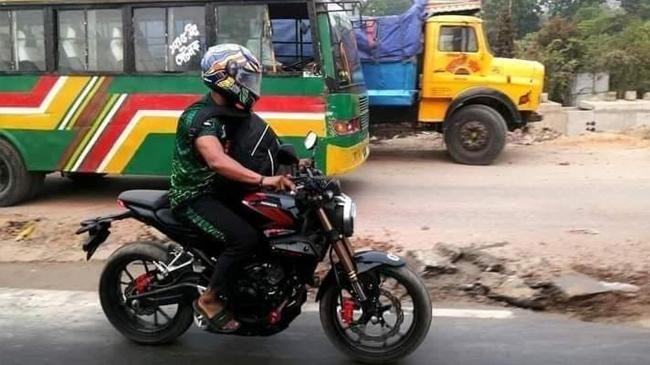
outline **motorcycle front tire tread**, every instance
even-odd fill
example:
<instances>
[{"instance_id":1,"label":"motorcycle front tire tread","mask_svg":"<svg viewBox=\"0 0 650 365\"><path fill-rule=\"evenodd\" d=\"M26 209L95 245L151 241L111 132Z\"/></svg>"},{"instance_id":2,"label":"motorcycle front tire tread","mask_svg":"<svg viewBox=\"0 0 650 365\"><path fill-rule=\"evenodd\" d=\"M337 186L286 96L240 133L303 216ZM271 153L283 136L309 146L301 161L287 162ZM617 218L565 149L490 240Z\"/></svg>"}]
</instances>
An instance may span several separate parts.
<instances>
[{"instance_id":1,"label":"motorcycle front tire tread","mask_svg":"<svg viewBox=\"0 0 650 365\"><path fill-rule=\"evenodd\" d=\"M420 308L418 318L413 319L417 326L410 336L409 341L399 348L387 353L372 353L361 351L349 346L335 327L335 321L339 321L331 306L337 306L340 289L335 285L330 286L321 299L320 308L320 320L326 334L335 347L345 354L358 361L367 364L378 364L391 363L409 355L422 343L428 334L432 319L432 306L429 294L422 280L406 266L396 267L381 266L372 270L390 271L396 276L407 282L413 291L411 294L417 308Z\"/></svg>"},{"instance_id":2,"label":"motorcycle front tire tread","mask_svg":"<svg viewBox=\"0 0 650 365\"><path fill-rule=\"evenodd\" d=\"M190 303L178 303L178 312L175 316L171 325L160 331L152 333L143 333L135 330L128 325L120 314L121 299L115 296L120 295L119 290L115 290L115 276L125 262L141 259L149 259L164 262L168 261L168 254L163 246L148 242L136 242L124 246L113 253L107 262L101 275L99 289L100 303L105 314L110 323L122 334L127 338L139 344L148 345L161 345L171 343L186 332L193 322L194 313Z\"/></svg>"}]
</instances>

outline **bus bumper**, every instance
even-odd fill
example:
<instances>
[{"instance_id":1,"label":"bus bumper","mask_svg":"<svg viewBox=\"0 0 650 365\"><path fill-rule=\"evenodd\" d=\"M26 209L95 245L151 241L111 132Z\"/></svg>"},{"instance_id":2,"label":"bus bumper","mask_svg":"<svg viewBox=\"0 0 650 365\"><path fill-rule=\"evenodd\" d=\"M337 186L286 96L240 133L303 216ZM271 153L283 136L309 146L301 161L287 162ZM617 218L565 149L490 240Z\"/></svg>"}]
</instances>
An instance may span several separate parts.
<instances>
[{"instance_id":1,"label":"bus bumper","mask_svg":"<svg viewBox=\"0 0 650 365\"><path fill-rule=\"evenodd\" d=\"M350 147L342 147L330 144L327 146L326 159L327 175L340 175L352 171L361 165L368 158L369 152L369 138L367 138L355 145Z\"/></svg>"}]
</instances>

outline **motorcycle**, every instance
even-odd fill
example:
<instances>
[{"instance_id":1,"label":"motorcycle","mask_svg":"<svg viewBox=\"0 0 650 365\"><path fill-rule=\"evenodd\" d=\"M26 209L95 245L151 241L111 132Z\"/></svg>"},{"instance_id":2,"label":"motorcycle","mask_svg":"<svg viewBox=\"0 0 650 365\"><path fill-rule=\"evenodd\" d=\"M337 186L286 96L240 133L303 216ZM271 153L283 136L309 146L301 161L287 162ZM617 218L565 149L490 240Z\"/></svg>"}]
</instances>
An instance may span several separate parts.
<instances>
[{"instance_id":1,"label":"motorcycle","mask_svg":"<svg viewBox=\"0 0 650 365\"><path fill-rule=\"evenodd\" d=\"M427 335L432 318L432 309L428 292L419 277L396 255L378 251L355 252L350 241L353 232L356 207L352 199L343 193L338 180L325 177L315 166L299 168L295 151L291 145L283 145L278 154L279 163L290 168L296 188L294 192L250 192L242 200L250 220L263 232L264 244L239 270L232 283L228 305L241 325L232 335L253 336L268 336L285 330L299 314L308 297L308 287L319 287L315 298L319 305L320 320L326 334L337 348L357 361L368 363L382 363L397 360L409 354L419 346ZM127 338L141 344L154 345L168 343L180 336L193 324L206 331L211 331L205 319L193 311L192 302L205 290L223 245L179 222L172 216L166 190L130 190L119 194L118 202L126 211L84 221L76 234L89 233L83 247L88 261L109 235L112 224L125 219L135 219L160 231L169 238L170 242L140 242L128 244L115 251L108 260L100 277L99 294L102 308L110 323ZM315 273L318 263L329 258L331 268L322 280ZM305 140L305 148L314 153L317 143L317 135L310 131Z\"/></svg>"}]
</instances>

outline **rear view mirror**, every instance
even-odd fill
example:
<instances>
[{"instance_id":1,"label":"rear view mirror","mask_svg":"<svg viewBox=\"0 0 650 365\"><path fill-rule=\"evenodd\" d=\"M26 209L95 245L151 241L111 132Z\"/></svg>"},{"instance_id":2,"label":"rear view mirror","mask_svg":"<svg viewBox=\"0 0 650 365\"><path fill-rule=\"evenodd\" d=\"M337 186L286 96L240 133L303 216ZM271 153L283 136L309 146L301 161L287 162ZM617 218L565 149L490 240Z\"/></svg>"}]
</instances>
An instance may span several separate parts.
<instances>
[{"instance_id":1,"label":"rear view mirror","mask_svg":"<svg viewBox=\"0 0 650 365\"><path fill-rule=\"evenodd\" d=\"M316 146L318 141L317 135L315 132L311 131L306 135L304 142L304 147L309 151L313 150Z\"/></svg>"}]
</instances>

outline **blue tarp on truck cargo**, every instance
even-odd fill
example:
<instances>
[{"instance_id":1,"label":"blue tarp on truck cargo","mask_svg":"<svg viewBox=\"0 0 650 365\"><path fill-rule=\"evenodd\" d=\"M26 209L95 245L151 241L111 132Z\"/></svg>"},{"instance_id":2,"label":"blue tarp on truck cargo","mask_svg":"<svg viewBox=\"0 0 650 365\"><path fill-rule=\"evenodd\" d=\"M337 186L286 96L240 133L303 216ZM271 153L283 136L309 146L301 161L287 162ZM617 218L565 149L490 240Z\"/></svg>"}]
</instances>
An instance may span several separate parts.
<instances>
[{"instance_id":1,"label":"blue tarp on truck cargo","mask_svg":"<svg viewBox=\"0 0 650 365\"><path fill-rule=\"evenodd\" d=\"M417 56L422 53L423 43L423 30L426 0L416 0L411 8L401 15L373 17L364 17L360 20L353 20L365 80L370 98L370 105L395 106L409 106L415 104L417 93Z\"/></svg>"}]
</instances>

